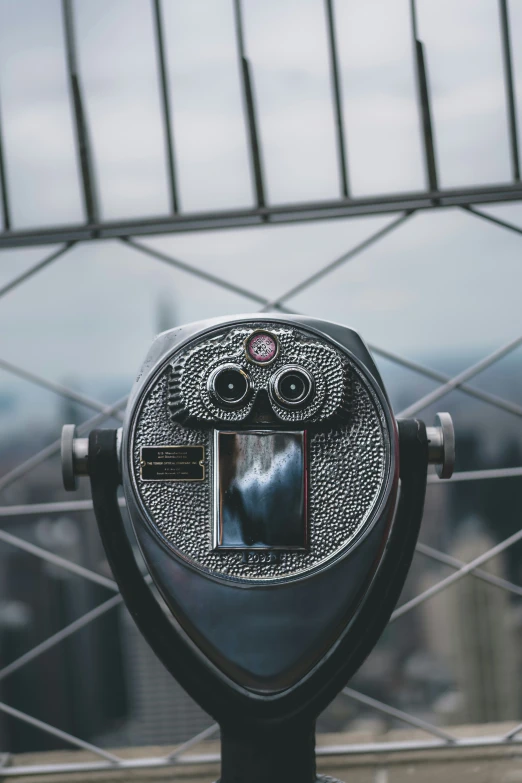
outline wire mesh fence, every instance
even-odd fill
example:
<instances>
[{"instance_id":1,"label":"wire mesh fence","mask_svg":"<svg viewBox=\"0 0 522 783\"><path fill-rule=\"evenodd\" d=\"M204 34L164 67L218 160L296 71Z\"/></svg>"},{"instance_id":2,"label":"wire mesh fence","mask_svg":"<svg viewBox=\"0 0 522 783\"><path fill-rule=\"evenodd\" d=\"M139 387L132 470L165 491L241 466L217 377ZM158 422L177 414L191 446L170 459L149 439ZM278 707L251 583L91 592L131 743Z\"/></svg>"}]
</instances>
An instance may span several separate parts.
<instances>
[{"instance_id":1,"label":"wire mesh fence","mask_svg":"<svg viewBox=\"0 0 522 783\"><path fill-rule=\"evenodd\" d=\"M47 4L60 26L83 220L40 227L17 227L9 188L16 179L2 128L7 120L0 77L0 179L3 215L0 249L39 247L38 255L17 257L0 284L0 296L13 330L22 330L27 311L19 303L31 285L43 307L59 308L63 297L67 327L75 336L94 329L94 346L112 342L112 354L125 352L128 323L117 314L104 339L104 296L105 277L83 288L81 272L95 256L76 261L92 240L101 240L118 261L115 276L122 280L135 255L145 263L147 279L171 280L176 301L197 299L200 285L208 287L216 309L295 312L301 307L314 316L329 312L346 321L335 292L362 291L367 280L362 270L375 250L396 259L419 230L424 237L428 210L462 219L472 233L486 225L492 245L504 248L499 237L522 234L519 213L476 207L521 199L517 123L516 60L506 0L499 2L495 13L509 172L502 185L488 181L460 187L441 187L437 151L437 114L430 95L430 50L421 39L424 3L410 4L406 12L411 106L417 121L423 188L360 196L352 189L349 104L342 58L347 36L337 19L346 12L340 2L310 3L322 14L325 60L338 192L333 197L280 203L269 198L271 164L262 138L270 139L256 95L256 58L250 58L252 4L229 3L224 17L233 53L251 203L203 211L183 209L183 157L177 148L175 72L168 63L175 56L164 16L173 12L158 0L146 5L156 70L168 210L158 216L112 219L104 216L101 173L89 120L89 100L82 87L82 52L81 3ZM466 309L467 290L459 290L459 299L437 300L415 280L411 286L430 329L443 332L447 311L476 314L471 330L483 338L483 355L462 368L463 353L440 370L401 350L387 332L385 318L375 316L382 299L368 309L376 322L369 345L388 381L397 416L426 415L448 404L455 416L461 449L457 472L445 487L430 476L426 516L413 570L386 637L323 719L324 729L375 716L423 729L429 738L412 744L417 749L477 744L506 745L520 740L520 694L510 684L519 672L518 654L520 572L514 554L521 539L517 495L522 474L520 382L516 361L522 338L513 311L506 332L489 329L511 302L509 291L518 278L493 269L493 276L505 289L505 303L485 286L480 295L492 307L489 313L477 302ZM38 749L43 735L96 754L98 761L78 764L83 769L155 767L179 763L188 749L216 732L208 717L196 711L174 684L165 694L166 676L155 665L124 614L117 587L106 570L85 487L74 500L63 500L58 484L58 441L48 437L53 427L31 428L30 399L12 428L7 403L0 477L4 600L0 606L3 657L0 672L2 731L12 751L30 743ZM19 339L0 361L2 374L62 400L56 423L72 416L81 435L102 424L121 422L126 401L121 382L99 395L46 375L40 367L60 367L49 355L65 345L64 335L45 331L45 317L40 330L26 336L25 345L36 345L37 362L18 356ZM381 215L374 224L365 217L347 245L341 232L343 251L315 264L288 263L290 274L267 273L263 261L250 258L240 270L243 234L233 230L273 232L275 224L298 223L291 240L311 220L350 217L354 224L362 215ZM143 727L148 724L152 739L168 740L160 729L177 721L192 735L163 757L127 760L105 748L144 740ZM201 255L227 254L226 234L215 231L199 251L176 239L181 232L228 228L240 248L237 266L201 263ZM479 738L464 738L450 727L463 715L477 722L513 719L510 733ZM178 316L159 298L152 304L157 329L174 326ZM405 331L417 328L406 305L402 313L400 299L392 314ZM369 743L368 753L400 751L401 743ZM2 776L26 775L23 768L4 766ZM431 608L411 621L400 619L422 606ZM335 753L362 752L360 746L336 748ZM313 252L320 248L324 233L314 237ZM78 285L67 273L69 267L81 275ZM71 353L87 361L72 339ZM19 723L36 731L17 735ZM130 283L137 288L145 278L137 274ZM126 317L144 321L141 310ZM106 352L100 366L112 369ZM498 263L486 251L484 264ZM402 236L398 251L388 244ZM123 669L135 687L126 686ZM161 232L174 237L152 239ZM473 263L465 273L473 280ZM66 311L65 299L76 299ZM446 334L456 334L453 321ZM59 245L48 252L41 245Z\"/></svg>"}]
</instances>

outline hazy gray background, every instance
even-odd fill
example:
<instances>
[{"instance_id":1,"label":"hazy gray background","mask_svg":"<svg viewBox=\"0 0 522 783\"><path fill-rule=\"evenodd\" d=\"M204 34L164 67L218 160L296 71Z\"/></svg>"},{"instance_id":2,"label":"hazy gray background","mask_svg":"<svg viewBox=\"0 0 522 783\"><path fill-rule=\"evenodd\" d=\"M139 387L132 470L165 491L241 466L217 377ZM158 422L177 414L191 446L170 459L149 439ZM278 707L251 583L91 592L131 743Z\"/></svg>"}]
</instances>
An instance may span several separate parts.
<instances>
[{"instance_id":1,"label":"hazy gray background","mask_svg":"<svg viewBox=\"0 0 522 783\"><path fill-rule=\"evenodd\" d=\"M521 334L522 237L457 209L418 213L382 240L287 303L299 310L354 326L370 342L452 374ZM250 301L144 255L116 240L81 244L0 300L0 357L108 402L126 394L155 333L176 323L254 309ZM521 719L522 623L519 600L469 577L389 627L352 684L376 698L442 725ZM167 215L168 189L150 0L74 0L80 67L102 215L107 220ZM187 699L150 653L123 611L96 622L1 684L0 699L66 730L109 746L183 741L211 721ZM252 65L268 198L271 204L336 198L340 195L323 0L243 0L247 52ZM81 222L83 217L65 66L61 5L58 0L0 0L0 104L14 228ZM162 0L181 208L187 212L252 206L253 199L233 29L232 0ZM355 197L425 188L408 0L335 0L350 184ZM440 183L443 188L509 182L510 167L497 0L418 0L419 34L426 47ZM395 219L387 216L144 238L141 242L272 299ZM0 548L0 668L100 602L105 592L4 544ZM429 485L420 540L467 561L520 528L521 478ZM0 477L56 439L64 422L85 420L92 412L0 370ZM429 424L436 409L451 411L457 428L457 470L521 466L522 419L455 391L422 414ZM92 514L41 514L4 519L8 531L102 573L107 569ZM3 489L3 505L70 500L62 488L57 456ZM474 385L520 404L522 399L521 348L473 380ZM438 385L378 358L396 412ZM0 716L0 746L13 751L56 747L56 740ZM340 696L321 718L321 731L364 727L376 715ZM53 251L53 247L0 251L0 286ZM450 572L417 554L401 602ZM509 0L518 111L522 93L522 0ZM522 584L522 554L515 547L489 566L495 574ZM522 226L522 206L514 204L486 210ZM85 480L74 498L90 495Z\"/></svg>"},{"instance_id":2,"label":"hazy gray background","mask_svg":"<svg viewBox=\"0 0 522 783\"><path fill-rule=\"evenodd\" d=\"M297 309L352 325L371 342L443 366L445 357L468 359L499 345L520 333L521 238L456 209L418 214L385 239L289 303ZM129 384L158 326L158 307L180 322L253 308L248 301L163 265L115 241L81 244L49 268L4 298L0 310L0 355L49 377L83 386L98 378ZM148 0L78 0L74 3L80 65L102 214L108 219L166 214L168 197L151 9ZM323 3L319 0L244 0L247 51L252 65L269 202L273 203L337 197L339 188ZM57 0L0 0L0 99L14 227L77 222L83 220L65 68L61 7ZM163 3L181 209L191 211L247 206L253 202L238 76L231 0L167 0ZM407 0L337 0L336 9L350 180L354 196L421 188L424 184ZM426 46L441 185L450 186L498 183L509 179L506 113L496 0L418 0L419 33ZM149 238L144 242L271 298L394 219L388 216ZM0 252L0 285L53 249L49 247ZM513 42L522 34L522 1L510 2ZM489 210L522 225L522 208L517 204ZM514 45L515 76L522 86L522 55ZM18 387L17 398L30 391L2 373L1 382ZM4 425L13 426L16 417L11 409ZM38 407L47 411L45 395L40 395Z\"/></svg>"},{"instance_id":3,"label":"hazy gray background","mask_svg":"<svg viewBox=\"0 0 522 783\"><path fill-rule=\"evenodd\" d=\"M369 341L452 372L521 333L522 238L457 209L419 213L391 234L287 304L296 309L352 325ZM82 244L3 299L0 311L0 357L109 400L126 391L155 333L166 326L215 315L253 310L250 301L147 257L115 240ZM74 8L80 67L102 216L109 219L167 214L168 192L151 5L147 0L76 0ZM337 198L339 186L323 1L319 0L244 0L246 49L252 64L268 199L274 203ZM56 0L0 0L0 103L14 228L82 221L83 217L65 64L61 3ZM181 210L192 211L250 206L253 198L239 82L231 0L164 0L163 7ZM355 196L420 189L425 186L414 77L408 0L339 0L335 3L350 184ZM418 0L419 33L426 46L440 182L449 187L508 181L510 174L497 0ZM141 240L195 266L273 298L394 219L394 215L260 228L169 235ZM56 413L56 397L0 371L0 425L14 436L20 426L37 426ZM50 246L0 252L0 285L54 249ZM516 45L522 31L522 1L510 1L516 86L522 85L522 55ZM520 204L493 207L490 211L522 225Z\"/></svg>"}]
</instances>

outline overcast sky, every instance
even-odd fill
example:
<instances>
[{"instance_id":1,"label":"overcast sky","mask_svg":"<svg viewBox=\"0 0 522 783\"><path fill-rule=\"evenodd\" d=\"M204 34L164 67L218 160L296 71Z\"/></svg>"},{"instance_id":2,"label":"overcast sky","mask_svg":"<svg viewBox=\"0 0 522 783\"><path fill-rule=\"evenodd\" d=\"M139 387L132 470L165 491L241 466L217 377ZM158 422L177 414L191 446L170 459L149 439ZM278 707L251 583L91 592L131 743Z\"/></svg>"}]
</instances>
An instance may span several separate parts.
<instances>
[{"instance_id":1,"label":"overcast sky","mask_svg":"<svg viewBox=\"0 0 522 783\"><path fill-rule=\"evenodd\" d=\"M385 239L290 302L296 309L352 325L370 342L433 363L446 356L467 358L494 348L521 333L522 238L456 209L417 214ZM132 379L157 328L159 308L180 322L253 309L252 303L111 241L81 245L0 302L0 355L53 379L81 384L90 378ZM150 0L76 0L74 7L81 73L103 217L111 219L165 214L169 206ZM333 198L340 194L326 44L324 5L320 0L244 0L246 47L252 65L269 202L274 203ZM0 102L14 227L77 222L83 219L65 69L61 7L58 0L0 0ZM232 0L163 0L181 207L187 212L253 204L233 26ZM423 188L424 184L407 0L335 0L350 182L354 196ZM426 45L441 185L450 187L506 182L510 175L497 0L418 0L420 36ZM268 297L278 295L395 218L390 216L148 238L147 244ZM51 251L51 247L0 252L0 285ZM522 87L522 1L510 2L516 79ZM489 210L522 225L522 207L510 205Z\"/></svg>"}]
</instances>

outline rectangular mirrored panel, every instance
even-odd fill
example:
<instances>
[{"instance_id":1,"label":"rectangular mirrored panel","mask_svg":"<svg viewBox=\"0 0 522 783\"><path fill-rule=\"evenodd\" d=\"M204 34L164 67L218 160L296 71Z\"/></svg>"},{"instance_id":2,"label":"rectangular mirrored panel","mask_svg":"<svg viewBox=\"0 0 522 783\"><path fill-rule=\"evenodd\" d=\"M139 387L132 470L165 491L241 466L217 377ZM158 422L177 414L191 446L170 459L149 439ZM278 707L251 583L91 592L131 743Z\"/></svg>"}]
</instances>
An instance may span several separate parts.
<instances>
[{"instance_id":1,"label":"rectangular mirrored panel","mask_svg":"<svg viewBox=\"0 0 522 783\"><path fill-rule=\"evenodd\" d=\"M214 546L218 549L307 549L306 494L306 433L302 431L287 432L275 431L216 431L214 444L215 486Z\"/></svg>"}]
</instances>

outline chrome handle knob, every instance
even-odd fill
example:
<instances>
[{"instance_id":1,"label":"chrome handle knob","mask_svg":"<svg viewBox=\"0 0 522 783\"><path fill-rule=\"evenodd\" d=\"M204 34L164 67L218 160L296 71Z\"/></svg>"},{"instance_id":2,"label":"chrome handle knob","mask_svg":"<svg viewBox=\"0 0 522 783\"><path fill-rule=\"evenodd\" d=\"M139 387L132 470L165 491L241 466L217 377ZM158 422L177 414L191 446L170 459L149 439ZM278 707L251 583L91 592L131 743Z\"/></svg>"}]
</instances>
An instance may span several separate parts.
<instances>
[{"instance_id":1,"label":"chrome handle knob","mask_svg":"<svg viewBox=\"0 0 522 783\"><path fill-rule=\"evenodd\" d=\"M454 471L455 459L455 435L453 423L451 415L448 412L436 413L434 426L426 428L428 443L429 463L435 465L438 476L442 479L447 479L451 477Z\"/></svg>"}]
</instances>

